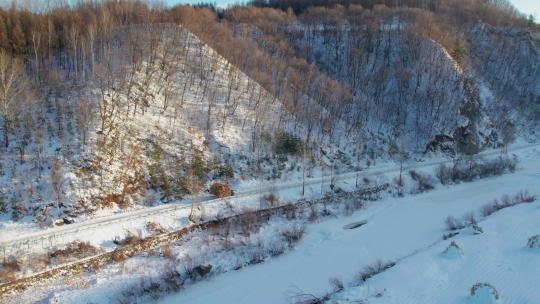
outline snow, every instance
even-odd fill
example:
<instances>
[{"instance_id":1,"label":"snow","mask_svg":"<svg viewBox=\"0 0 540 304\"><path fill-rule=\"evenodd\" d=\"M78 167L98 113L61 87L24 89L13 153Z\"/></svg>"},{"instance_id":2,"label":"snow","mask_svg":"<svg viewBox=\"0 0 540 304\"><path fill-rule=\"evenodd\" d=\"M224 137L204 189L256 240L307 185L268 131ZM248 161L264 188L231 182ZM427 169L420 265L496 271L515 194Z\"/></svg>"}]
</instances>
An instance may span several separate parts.
<instances>
[{"instance_id":1,"label":"snow","mask_svg":"<svg viewBox=\"0 0 540 304\"><path fill-rule=\"evenodd\" d=\"M540 301L540 296L534 287L540 268L538 256L525 248L528 237L540 231L539 222L534 220L540 213L537 203L509 208L480 223L486 233L480 235L459 237L458 241L464 252L463 262L458 262L454 259L444 259L439 256L449 244L440 240L444 232L444 218L449 215L459 216L478 209L482 205L505 194L513 194L522 189L537 193L540 182L540 157L530 155L517 173L444 188L415 196L378 202L351 217L331 219L308 227L305 236L291 253L271 260L265 263L222 275L195 285L165 299L160 303L288 303L290 294L299 291L321 296L328 288L328 278L338 277L350 283L358 271L378 260L391 261L402 259L396 267L381 275L376 276L357 292L361 295L368 291L378 293L384 291L379 303L454 303L467 300L470 287L475 283L489 280L501 292L508 303L532 303ZM367 224L358 229L344 230L343 225L366 219ZM496 219L500 216L505 216L501 221Z\"/></svg>"},{"instance_id":2,"label":"snow","mask_svg":"<svg viewBox=\"0 0 540 304\"><path fill-rule=\"evenodd\" d=\"M386 293L378 300L369 303L495 303L490 290L484 287L478 296L469 296L469 290L474 284L486 282L493 286L501 296L500 303L538 303L540 299L538 288L538 275L540 268L539 252L526 247L527 240L533 232L540 231L540 224L538 220L540 213L538 203L521 205L498 212L481 223L485 233L475 236L470 235L458 236L455 240L464 251L460 259L445 259L438 256L448 241L442 242L436 246L402 261L395 267L375 277L365 286L354 288L336 297L336 299L359 299L361 289L386 289Z\"/></svg>"},{"instance_id":3,"label":"snow","mask_svg":"<svg viewBox=\"0 0 540 304\"><path fill-rule=\"evenodd\" d=\"M453 264L471 260L471 252L481 260L482 250L472 251L468 240L490 236L497 238L488 224L491 218L478 223L485 230L483 234L462 233L451 240L442 241L445 230L445 218L449 215L459 218L506 194L512 195L523 189L538 195L540 176L540 154L534 148L518 151L521 162L516 173L450 186L438 185L435 190L415 195L408 194L403 198L390 198L368 203L367 207L347 217L331 217L307 226L305 236L292 248L287 249L283 255L264 258L264 262L251 267L244 264L255 248L263 248L262 253L281 246L277 237L282 231L300 223L275 219L257 233L247 237L231 233L231 249L226 249L221 238L212 237L205 231L198 231L186 240L171 246L175 262L152 254L142 254L123 263L108 265L96 273L73 278L66 282L62 279L38 285L9 299L8 303L15 303L22 299L27 302L48 300L53 303L79 303L84 302L107 303L119 296L122 291L138 286L142 280L149 280L174 267L181 270L189 265L196 265L202 262L214 265L215 273L211 278L188 285L178 293L164 298L161 303L289 303L291 295L299 292L321 295L329 290L328 278L337 277L345 282L346 290L335 295L336 299L385 297L407 291L407 288L395 289L393 284L382 282L372 287L372 282L415 259L420 262L414 265L437 275L436 269L424 266L428 253L435 260L428 265L439 263ZM362 287L351 287L361 269L378 261L397 261L397 266L368 280ZM510 223L526 222L519 246L534 256L537 251L526 247L528 238L540 232L529 218L521 216L506 220ZM487 269L487 275L461 289L459 296L466 297L472 284L480 282L492 282ZM444 252L452 240L456 240L462 252ZM344 229L348 225L361 222L367 223L355 229ZM505 213L518 207L511 207L493 214L493 218ZM421 299L408 295L411 299L410 303L426 303ZM498 246L505 242L505 237L492 242ZM402 276L420 272L416 269L398 275ZM439 284L438 280L427 277L425 281ZM475 266L472 260L470 265L458 269L466 270ZM243 269L235 271L238 265L244 265ZM528 205L538 208L538 202ZM425 167L423 171L430 171L432 167ZM500 290L506 300L506 292Z\"/></svg>"}]
</instances>

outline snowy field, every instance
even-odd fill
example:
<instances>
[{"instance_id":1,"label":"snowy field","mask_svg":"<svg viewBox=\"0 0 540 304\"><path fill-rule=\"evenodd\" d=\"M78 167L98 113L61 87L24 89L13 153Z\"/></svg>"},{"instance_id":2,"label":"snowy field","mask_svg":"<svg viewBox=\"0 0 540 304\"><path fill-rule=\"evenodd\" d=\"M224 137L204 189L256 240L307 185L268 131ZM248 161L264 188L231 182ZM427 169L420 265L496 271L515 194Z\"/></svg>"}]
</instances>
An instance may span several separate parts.
<instances>
[{"instance_id":1,"label":"snowy field","mask_svg":"<svg viewBox=\"0 0 540 304\"><path fill-rule=\"evenodd\" d=\"M227 273L213 279L199 283L165 299L160 303L289 303L292 296L300 292L320 296L330 288L328 280L333 277L341 279L347 286L361 269L379 260L392 261L404 259L393 268L367 282L363 287L349 290L335 299L352 299L357 301L369 297L375 298L372 303L460 303L468 300L470 286L478 282L490 282L502 293L501 303L540 303L536 279L540 269L540 252L534 252L525 248L528 237L540 233L540 223L536 220L540 214L538 203L513 207L498 212L480 223L486 232L479 236L460 236L455 240L463 247L464 257L449 260L439 256L450 241L442 241L442 236L445 232L445 219L448 215L461 216L472 211L477 212L480 207L505 194L513 195L521 190L528 190L533 194L538 194L540 186L540 157L536 154L523 159L520 170L516 173L440 189L420 195L376 202L365 210L357 213L350 217L331 219L308 227L305 236L292 252L264 263L241 270ZM351 230L344 230L343 225L366 219L367 225ZM381 292L382 298L374 297Z\"/></svg>"}]
</instances>

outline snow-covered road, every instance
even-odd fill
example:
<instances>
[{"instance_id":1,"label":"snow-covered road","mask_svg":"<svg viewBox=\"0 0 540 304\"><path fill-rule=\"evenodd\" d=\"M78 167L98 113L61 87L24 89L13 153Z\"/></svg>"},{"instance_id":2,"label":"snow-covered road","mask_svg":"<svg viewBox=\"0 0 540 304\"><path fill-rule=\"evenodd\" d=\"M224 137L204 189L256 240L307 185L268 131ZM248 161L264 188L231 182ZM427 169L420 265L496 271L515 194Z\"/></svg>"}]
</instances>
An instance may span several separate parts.
<instances>
[{"instance_id":1,"label":"snow-covered road","mask_svg":"<svg viewBox=\"0 0 540 304\"><path fill-rule=\"evenodd\" d=\"M146 222L159 219L160 223L165 218L175 222L180 216L188 211L191 201L183 201L183 202L152 207L95 218L74 224L51 228L29 233L17 233L0 231L0 254L7 255L22 251L27 253L64 245L78 239L89 239L99 243L112 239L111 231L120 231L135 227L143 227ZM204 202L206 206L210 208L214 205L223 204L224 200L235 204L245 202L258 202L260 195L264 193L277 192L288 201L293 201L302 197L301 193L302 181L293 181L261 186L255 186L248 189L241 189L236 192L234 197L223 199L216 199L206 196L197 199ZM358 172L351 172L333 176L334 180L341 183L344 188L354 185L354 181L365 176L373 176L398 172L400 166L393 166L384 168L376 167ZM311 198L320 196L321 183L327 188L331 181L331 176L306 179L305 183L307 188L306 197ZM404 170L434 167L444 163L449 163L453 160L434 160L430 161L410 163L404 166ZM523 144L512 147L509 151L515 153L538 149L540 144ZM492 150L481 153L482 156L491 156L500 154L500 150Z\"/></svg>"},{"instance_id":2,"label":"snow-covered road","mask_svg":"<svg viewBox=\"0 0 540 304\"><path fill-rule=\"evenodd\" d=\"M419 195L404 198L392 199L372 203L368 208L350 217L331 219L308 227L305 236L292 252L264 263L221 275L207 281L201 282L163 300L162 304L175 303L238 303L278 304L290 302L290 295L297 292L320 295L329 289L329 278L337 277L348 283L362 268L379 260L392 261L420 253L438 243L442 246L446 246L448 242L441 241L445 226L444 221L448 215L459 217L471 211L477 212L479 207L505 194L513 195L522 190L528 190L534 194L540 193L540 158L537 152L528 155L520 165L521 169L515 173L439 189ZM400 275L398 284L402 284L401 295L407 292L407 277L416 277L415 272L421 273L433 270L420 262L413 268L407 268L410 273ZM423 298L422 287L416 286L419 290L416 297L414 289L409 290L408 303L443 303L431 298ZM425 287L435 291L438 287L444 287L446 283L437 279L437 272L430 283L428 274L423 276L424 280L418 282L431 285ZM342 226L361 220L368 220L367 224L359 228L345 231ZM469 275L461 285L469 287L472 281L482 279L482 273ZM469 292L467 288L455 296L462 298ZM530 287L538 282L531 280L523 284ZM445 303L455 303L456 298L449 297ZM511 274L512 271L497 272L502 276ZM376 288L383 289L387 287L384 283L379 283ZM491 271L487 271L484 279L489 281ZM495 278L500 281L507 281L512 278ZM393 303L402 303L397 296ZM522 219L515 217L516 225ZM520 238L519 242L525 244L526 240ZM533 303L512 301L507 303ZM539 267L538 261L531 267ZM376 293L375 287L368 292ZM540 298L536 298L535 303L540 303ZM512 299L513 293L505 299ZM536 201L533 206L538 209ZM461 280L457 277L451 280Z\"/></svg>"}]
</instances>

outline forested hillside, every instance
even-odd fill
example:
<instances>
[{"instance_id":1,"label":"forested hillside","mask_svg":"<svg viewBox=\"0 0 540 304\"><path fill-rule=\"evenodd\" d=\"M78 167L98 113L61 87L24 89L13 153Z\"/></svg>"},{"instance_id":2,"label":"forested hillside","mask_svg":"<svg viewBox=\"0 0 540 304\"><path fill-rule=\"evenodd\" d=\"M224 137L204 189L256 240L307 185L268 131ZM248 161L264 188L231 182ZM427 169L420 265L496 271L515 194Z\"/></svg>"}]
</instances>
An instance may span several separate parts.
<instances>
[{"instance_id":1,"label":"forested hillside","mask_svg":"<svg viewBox=\"0 0 540 304\"><path fill-rule=\"evenodd\" d=\"M536 140L540 110L540 31L534 20L516 12L506 1L464 0L405 1L365 0L321 1L268 0L222 9L210 5L165 7L138 1L83 1L73 6L16 5L0 10L0 116L2 144L0 150L0 218L4 224L20 221L45 225L67 223L101 212L166 203L217 189L236 187L256 181L296 178L358 170L381 160L400 160L412 156L420 158L442 151L454 157L473 156L485 148L503 147L517 138Z\"/></svg>"}]
</instances>

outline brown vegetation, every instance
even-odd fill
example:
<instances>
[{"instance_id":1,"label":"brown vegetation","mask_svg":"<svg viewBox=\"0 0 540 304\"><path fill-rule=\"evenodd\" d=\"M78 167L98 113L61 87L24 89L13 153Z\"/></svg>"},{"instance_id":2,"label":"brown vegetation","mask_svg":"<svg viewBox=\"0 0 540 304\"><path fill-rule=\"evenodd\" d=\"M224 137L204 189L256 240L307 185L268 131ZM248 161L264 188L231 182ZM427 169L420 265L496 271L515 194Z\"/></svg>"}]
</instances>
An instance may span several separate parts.
<instances>
[{"instance_id":1,"label":"brown vegetation","mask_svg":"<svg viewBox=\"0 0 540 304\"><path fill-rule=\"evenodd\" d=\"M219 198L221 198L228 197L232 195L232 190L230 186L219 182L214 182L211 186L209 190L212 194Z\"/></svg>"}]
</instances>

